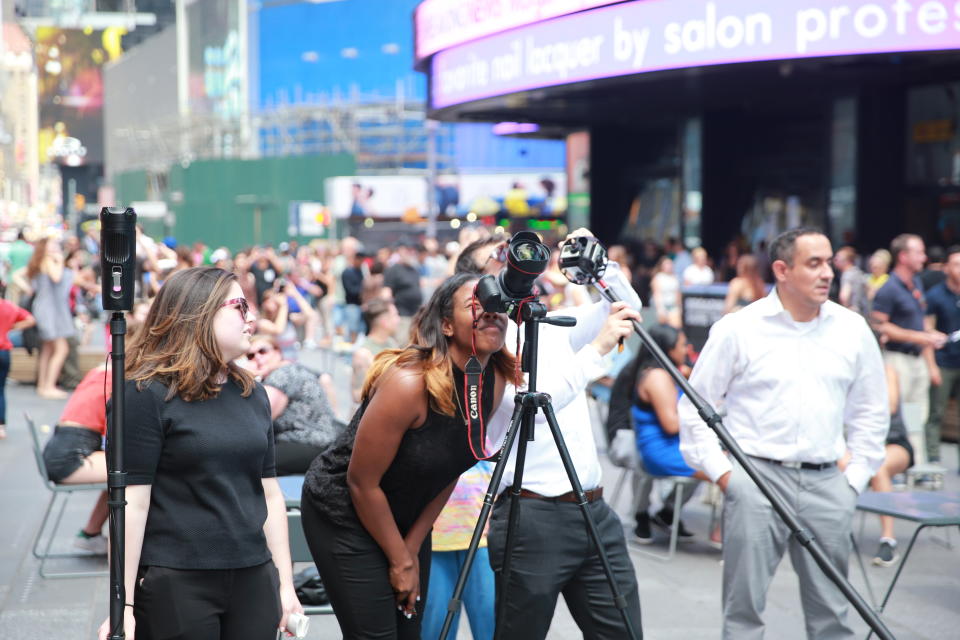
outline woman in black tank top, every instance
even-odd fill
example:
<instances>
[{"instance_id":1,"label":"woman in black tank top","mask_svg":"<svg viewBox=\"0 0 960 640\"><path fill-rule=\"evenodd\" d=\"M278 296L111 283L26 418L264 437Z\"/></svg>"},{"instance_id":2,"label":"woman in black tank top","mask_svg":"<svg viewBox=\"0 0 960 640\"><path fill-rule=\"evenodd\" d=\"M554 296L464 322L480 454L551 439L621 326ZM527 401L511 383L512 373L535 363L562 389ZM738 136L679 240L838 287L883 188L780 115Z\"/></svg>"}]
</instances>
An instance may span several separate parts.
<instances>
[{"instance_id":1,"label":"woman in black tank top","mask_svg":"<svg viewBox=\"0 0 960 640\"><path fill-rule=\"evenodd\" d=\"M302 500L303 523L310 549L322 577L345 639L376 637L420 638L419 615L425 602L430 550L430 530L461 474L483 457L481 434L468 431L464 413L464 367L474 352L483 369L480 397L481 414L487 419L501 400L506 381L515 381L516 361L504 348L506 315L485 313L472 296L478 276L460 273L444 282L413 320L410 346L380 352L367 375L360 406L347 429L330 449L315 460L306 475Z\"/></svg>"}]
</instances>

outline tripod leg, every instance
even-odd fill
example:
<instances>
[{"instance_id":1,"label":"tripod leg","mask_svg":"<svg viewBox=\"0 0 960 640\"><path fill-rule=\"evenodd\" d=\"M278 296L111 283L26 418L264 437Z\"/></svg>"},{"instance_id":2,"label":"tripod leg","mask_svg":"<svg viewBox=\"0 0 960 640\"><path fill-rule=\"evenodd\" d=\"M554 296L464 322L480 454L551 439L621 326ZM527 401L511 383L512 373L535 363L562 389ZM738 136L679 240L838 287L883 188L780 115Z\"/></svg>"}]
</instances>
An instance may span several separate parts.
<instances>
[{"instance_id":1,"label":"tripod leg","mask_svg":"<svg viewBox=\"0 0 960 640\"><path fill-rule=\"evenodd\" d=\"M542 396L545 400L542 407L545 416L553 436L562 462L593 542L596 549L605 574L611 589L614 604L621 614L628 637L634 640L638 637L627 612L627 600L620 590L615 576L595 522L589 510L589 504L584 493L552 407L547 396Z\"/></svg>"},{"instance_id":2,"label":"tripod leg","mask_svg":"<svg viewBox=\"0 0 960 640\"><path fill-rule=\"evenodd\" d=\"M509 496L510 500L503 556L503 562L500 573L497 577L497 609L495 618L497 622L494 640L499 640L502 633L507 601L507 592L511 572L512 558L512 552L516 531L519 523L520 497L528 438L533 429L536 412L535 406L527 402L531 396L526 396L523 400L523 407L519 420L521 425L517 450L513 483L509 490Z\"/></svg>"},{"instance_id":3,"label":"tripod leg","mask_svg":"<svg viewBox=\"0 0 960 640\"><path fill-rule=\"evenodd\" d=\"M515 405L501 455L495 466L478 520L473 532L466 556L449 603L443 626L438 640L446 640L456 612L460 610L462 603L462 596L485 528L509 457L509 453L520 430L522 406L522 399L519 393L515 399Z\"/></svg>"}]
</instances>

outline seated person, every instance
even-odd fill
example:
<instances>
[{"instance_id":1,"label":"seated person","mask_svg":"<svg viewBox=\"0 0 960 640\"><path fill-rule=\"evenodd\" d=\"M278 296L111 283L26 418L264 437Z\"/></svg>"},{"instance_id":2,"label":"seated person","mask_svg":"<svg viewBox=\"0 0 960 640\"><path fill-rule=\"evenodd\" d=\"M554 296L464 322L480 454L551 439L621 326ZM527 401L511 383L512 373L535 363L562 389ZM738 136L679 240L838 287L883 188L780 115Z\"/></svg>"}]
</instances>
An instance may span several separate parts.
<instances>
[{"instance_id":1,"label":"seated person","mask_svg":"<svg viewBox=\"0 0 960 640\"><path fill-rule=\"evenodd\" d=\"M890 409L890 428L886 439L885 456L884 462L871 480L870 487L877 492L892 492L892 478L913 466L914 462L914 454L901 413L898 376L895 369L887 363L885 369ZM897 542L895 538L893 516L879 516L881 524L881 534L877 551L872 561L874 565L884 567L892 566L900 557L896 550ZM838 462L841 470L846 466L850 456L849 452Z\"/></svg>"},{"instance_id":2,"label":"seated person","mask_svg":"<svg viewBox=\"0 0 960 640\"><path fill-rule=\"evenodd\" d=\"M636 359L628 367L634 382L635 395L632 410L638 450L644 467L653 476L691 476L701 480L709 480L706 475L691 468L681 456L679 446L679 421L677 405L681 392L668 372L662 368L650 351L644 347L640 349ZM684 365L687 345L685 335L678 329L665 325L651 327L649 335L678 368ZM650 519L657 526L668 528L672 525L674 515L672 506L668 503ZM681 522L678 529L680 539L690 539L692 535ZM691 485L681 498L684 503L689 500L696 485Z\"/></svg>"},{"instance_id":3,"label":"seated person","mask_svg":"<svg viewBox=\"0 0 960 640\"><path fill-rule=\"evenodd\" d=\"M332 400L334 396L331 377L327 374L320 374L302 365L285 360L275 337L258 334L252 338L245 365L262 382L270 401L276 444L277 469L278 475L304 474L316 456L325 451L344 427L336 418Z\"/></svg>"},{"instance_id":4,"label":"seated person","mask_svg":"<svg viewBox=\"0 0 960 640\"><path fill-rule=\"evenodd\" d=\"M397 329L400 323L400 317L395 305L392 300L381 298L375 298L365 303L362 307L362 317L367 330L366 334L355 344L352 360L352 376L351 389L353 403L360 404L361 393L366 374L374 359L381 351L402 346L396 336Z\"/></svg>"},{"instance_id":5,"label":"seated person","mask_svg":"<svg viewBox=\"0 0 960 640\"><path fill-rule=\"evenodd\" d=\"M107 482L107 469L103 441L106 434L106 402L111 392L108 367L100 366L87 373L69 397L53 434L44 447L43 456L50 480L59 484L82 484ZM107 491L102 491L93 509L87 523L78 533L74 543L80 549L103 555L107 553L107 539L101 532L108 516Z\"/></svg>"}]
</instances>

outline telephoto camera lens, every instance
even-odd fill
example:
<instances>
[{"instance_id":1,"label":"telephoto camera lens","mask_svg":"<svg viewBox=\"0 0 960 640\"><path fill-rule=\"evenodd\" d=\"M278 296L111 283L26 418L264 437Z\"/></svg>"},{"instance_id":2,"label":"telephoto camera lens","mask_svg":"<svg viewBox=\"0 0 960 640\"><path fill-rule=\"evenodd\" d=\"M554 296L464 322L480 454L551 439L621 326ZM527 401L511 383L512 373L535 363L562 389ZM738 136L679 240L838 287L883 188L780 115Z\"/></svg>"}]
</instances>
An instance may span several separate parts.
<instances>
[{"instance_id":1,"label":"telephoto camera lens","mask_svg":"<svg viewBox=\"0 0 960 640\"><path fill-rule=\"evenodd\" d=\"M540 242L539 236L534 232L524 231L514 235L508 247L507 263L499 278L501 288L508 298L520 299L530 296L533 290L533 284L537 277L543 273L546 267L550 254L546 246Z\"/></svg>"}]
</instances>

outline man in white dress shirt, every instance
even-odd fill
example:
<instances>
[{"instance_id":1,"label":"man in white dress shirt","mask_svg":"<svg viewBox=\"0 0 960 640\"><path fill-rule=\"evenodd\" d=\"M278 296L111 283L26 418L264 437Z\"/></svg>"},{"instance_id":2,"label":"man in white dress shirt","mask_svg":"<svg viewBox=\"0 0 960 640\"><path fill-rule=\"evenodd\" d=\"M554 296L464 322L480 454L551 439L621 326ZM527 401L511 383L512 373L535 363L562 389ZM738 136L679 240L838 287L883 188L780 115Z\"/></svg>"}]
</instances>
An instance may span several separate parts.
<instances>
[{"instance_id":1,"label":"man in white dress shirt","mask_svg":"<svg viewBox=\"0 0 960 640\"><path fill-rule=\"evenodd\" d=\"M849 558L851 524L857 497L884 460L884 441L889 425L884 369L879 347L863 317L829 301L832 250L828 238L815 229L795 229L780 235L769 249L776 288L766 297L716 322L691 375L690 384L711 406L726 405L725 426L773 490L792 508L805 528L810 529L834 565L845 575ZM724 453L715 434L705 425L686 396L679 405L681 452L690 465L707 473L725 492L723 539L723 639L752 640L764 637L763 615L769 583L786 550L798 576L808 638L823 640L854 637L846 621L848 604L842 592L823 574L810 554L797 542L761 492L738 464ZM853 456L843 474L836 466L846 447Z\"/></svg>"},{"instance_id":2,"label":"man in white dress shirt","mask_svg":"<svg viewBox=\"0 0 960 640\"><path fill-rule=\"evenodd\" d=\"M542 410L535 419L535 439L527 443L517 531L512 551L510 584L505 586L506 600L503 619L496 621L505 640L538 640L546 637L560 593L585 637L608 640L627 638L621 615L614 605L612 594ZM575 328L540 325L537 389L550 395L556 417L609 560L634 630L642 637L639 593L634 569L628 553L621 520L602 498L602 474L585 394L586 385L607 373L602 357L633 331L630 319L641 320L638 312L622 303L611 305L605 301L555 312L578 319ZM497 575L497 599L505 592L500 576L504 560L509 500L506 490L514 481L516 442L500 485L501 493L493 510L488 535L491 566ZM512 414L515 389L508 384L501 405L486 425L490 451L501 445ZM497 273L504 264L492 257L483 264L487 273ZM505 344L513 350L518 327L511 323ZM582 229L567 237L592 234Z\"/></svg>"}]
</instances>

